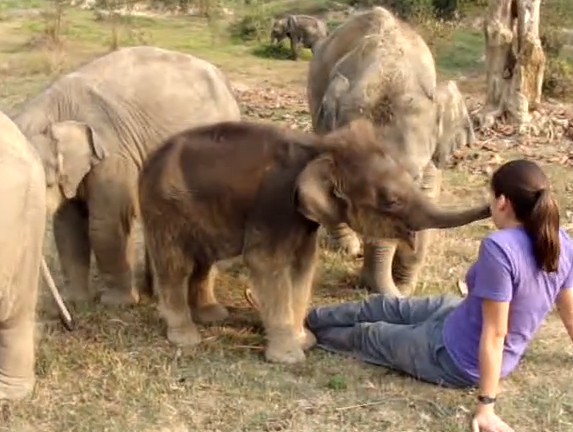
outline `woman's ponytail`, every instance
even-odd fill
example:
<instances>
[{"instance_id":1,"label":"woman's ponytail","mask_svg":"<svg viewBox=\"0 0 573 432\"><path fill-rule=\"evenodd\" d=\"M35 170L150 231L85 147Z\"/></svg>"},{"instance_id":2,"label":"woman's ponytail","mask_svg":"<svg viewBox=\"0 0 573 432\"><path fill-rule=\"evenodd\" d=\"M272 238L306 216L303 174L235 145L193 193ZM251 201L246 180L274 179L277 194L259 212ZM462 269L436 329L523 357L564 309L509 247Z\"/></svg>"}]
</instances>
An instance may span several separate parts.
<instances>
[{"instance_id":1,"label":"woman's ponytail","mask_svg":"<svg viewBox=\"0 0 573 432\"><path fill-rule=\"evenodd\" d=\"M528 233L532 240L534 256L540 268L548 272L552 272L557 271L558 267L560 247L559 236L559 213L557 204L547 189L544 189L535 193L535 203L532 210L522 222L525 229Z\"/></svg>"}]
</instances>

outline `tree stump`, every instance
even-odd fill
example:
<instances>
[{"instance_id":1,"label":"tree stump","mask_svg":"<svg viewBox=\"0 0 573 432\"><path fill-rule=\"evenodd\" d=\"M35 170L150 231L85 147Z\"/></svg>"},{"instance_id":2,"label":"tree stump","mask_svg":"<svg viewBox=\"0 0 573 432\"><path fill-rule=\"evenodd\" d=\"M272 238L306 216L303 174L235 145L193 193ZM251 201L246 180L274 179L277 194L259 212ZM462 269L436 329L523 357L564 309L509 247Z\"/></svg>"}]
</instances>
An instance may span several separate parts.
<instances>
[{"instance_id":1,"label":"tree stump","mask_svg":"<svg viewBox=\"0 0 573 432\"><path fill-rule=\"evenodd\" d=\"M536 109L541 99L543 78L545 66L545 57L539 36L540 0L490 0L483 26L485 38L485 50L487 94L483 109L478 114L477 122L480 128L490 128L498 118L503 118L516 125L519 133L526 133L529 129L531 118L530 112Z\"/></svg>"}]
</instances>

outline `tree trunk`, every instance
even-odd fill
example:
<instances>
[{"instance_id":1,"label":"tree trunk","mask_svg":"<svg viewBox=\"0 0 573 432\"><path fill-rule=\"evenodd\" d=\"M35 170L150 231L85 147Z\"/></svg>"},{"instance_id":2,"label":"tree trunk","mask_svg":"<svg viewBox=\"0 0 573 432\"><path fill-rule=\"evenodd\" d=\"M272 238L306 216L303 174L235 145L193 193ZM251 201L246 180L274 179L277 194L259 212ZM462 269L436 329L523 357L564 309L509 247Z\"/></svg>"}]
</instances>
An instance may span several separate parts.
<instances>
[{"instance_id":1,"label":"tree trunk","mask_svg":"<svg viewBox=\"0 0 573 432\"><path fill-rule=\"evenodd\" d=\"M490 128L497 118L503 117L517 125L520 133L527 132L530 121L530 111L535 109L540 102L545 64L545 58L539 35L539 16L541 0L490 0L484 26L486 62L487 95L483 109L478 118L481 128Z\"/></svg>"}]
</instances>

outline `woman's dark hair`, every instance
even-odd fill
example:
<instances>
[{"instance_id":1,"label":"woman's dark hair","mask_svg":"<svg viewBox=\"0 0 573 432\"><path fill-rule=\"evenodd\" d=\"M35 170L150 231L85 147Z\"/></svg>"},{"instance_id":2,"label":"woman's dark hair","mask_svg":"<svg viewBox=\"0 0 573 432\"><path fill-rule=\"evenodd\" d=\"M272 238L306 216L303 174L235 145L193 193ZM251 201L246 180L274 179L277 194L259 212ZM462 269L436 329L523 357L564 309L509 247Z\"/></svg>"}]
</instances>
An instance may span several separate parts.
<instances>
[{"instance_id":1,"label":"woman's dark hair","mask_svg":"<svg viewBox=\"0 0 573 432\"><path fill-rule=\"evenodd\" d=\"M511 203L516 217L522 224L532 240L534 256L540 268L548 272L557 271L560 251L559 234L559 210L557 204L551 195L549 181L542 169L534 162L523 158L505 163L494 172L491 181L491 188L496 198L503 194Z\"/></svg>"}]
</instances>

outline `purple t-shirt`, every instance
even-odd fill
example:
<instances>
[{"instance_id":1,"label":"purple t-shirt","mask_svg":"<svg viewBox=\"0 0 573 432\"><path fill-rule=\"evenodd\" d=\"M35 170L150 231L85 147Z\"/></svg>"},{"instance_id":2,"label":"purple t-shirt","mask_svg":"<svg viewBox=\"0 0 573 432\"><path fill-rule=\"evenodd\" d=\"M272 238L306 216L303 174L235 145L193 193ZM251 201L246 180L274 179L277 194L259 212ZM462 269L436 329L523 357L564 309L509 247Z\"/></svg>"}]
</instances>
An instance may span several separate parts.
<instances>
[{"instance_id":1,"label":"purple t-shirt","mask_svg":"<svg viewBox=\"0 0 573 432\"><path fill-rule=\"evenodd\" d=\"M477 259L468 270L465 280L468 288L468 295L447 317L444 323L443 334L444 343L451 357L458 366L477 382L479 378L479 343L482 325L482 313L481 302L482 298L501 301L510 301L508 324L508 330L504 343L501 370L501 377L505 376L514 369L528 344L554 303L560 289L573 287L573 242L564 230L560 228L560 254L558 272L548 273L538 269L532 250L531 240L521 226L493 231L482 240Z\"/></svg>"}]
</instances>

